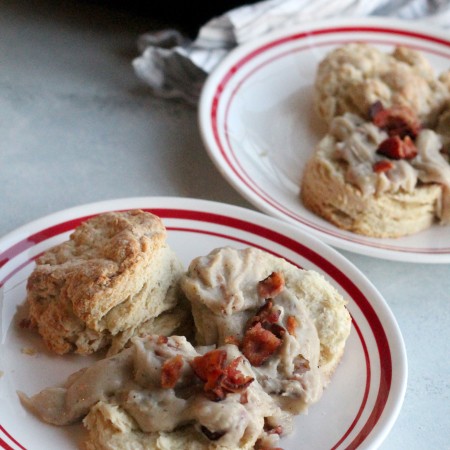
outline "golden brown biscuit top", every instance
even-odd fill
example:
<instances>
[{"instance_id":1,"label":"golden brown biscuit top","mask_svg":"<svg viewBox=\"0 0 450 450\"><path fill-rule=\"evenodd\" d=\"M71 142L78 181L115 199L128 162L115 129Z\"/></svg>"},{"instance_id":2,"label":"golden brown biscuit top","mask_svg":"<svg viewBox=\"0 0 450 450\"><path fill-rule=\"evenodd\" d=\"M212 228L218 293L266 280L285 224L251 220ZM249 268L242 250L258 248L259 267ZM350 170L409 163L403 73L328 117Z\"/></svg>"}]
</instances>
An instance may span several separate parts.
<instances>
[{"instance_id":1,"label":"golden brown biscuit top","mask_svg":"<svg viewBox=\"0 0 450 450\"><path fill-rule=\"evenodd\" d=\"M75 314L93 328L98 320L113 307L128 297L131 293L136 291L136 279L141 277L142 271L146 270L153 254L165 245L166 230L160 218L150 213L138 210L123 212L108 212L92 218L81 224L71 235L69 240L50 249L37 259L35 269L29 278L27 288L29 296L39 296L39 292L58 290L62 303L71 303Z\"/></svg>"}]
</instances>

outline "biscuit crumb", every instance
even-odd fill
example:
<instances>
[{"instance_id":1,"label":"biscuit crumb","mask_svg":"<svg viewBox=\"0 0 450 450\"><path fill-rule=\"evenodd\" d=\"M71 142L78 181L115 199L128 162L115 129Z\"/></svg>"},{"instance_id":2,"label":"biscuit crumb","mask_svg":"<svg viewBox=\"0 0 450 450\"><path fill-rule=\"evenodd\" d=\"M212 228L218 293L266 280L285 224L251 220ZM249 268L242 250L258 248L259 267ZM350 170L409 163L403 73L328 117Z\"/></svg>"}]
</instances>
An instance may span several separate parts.
<instances>
[{"instance_id":1,"label":"biscuit crumb","mask_svg":"<svg viewBox=\"0 0 450 450\"><path fill-rule=\"evenodd\" d=\"M21 353L24 354L31 356L33 356L37 354L37 350L31 347L24 347L21 349Z\"/></svg>"}]
</instances>

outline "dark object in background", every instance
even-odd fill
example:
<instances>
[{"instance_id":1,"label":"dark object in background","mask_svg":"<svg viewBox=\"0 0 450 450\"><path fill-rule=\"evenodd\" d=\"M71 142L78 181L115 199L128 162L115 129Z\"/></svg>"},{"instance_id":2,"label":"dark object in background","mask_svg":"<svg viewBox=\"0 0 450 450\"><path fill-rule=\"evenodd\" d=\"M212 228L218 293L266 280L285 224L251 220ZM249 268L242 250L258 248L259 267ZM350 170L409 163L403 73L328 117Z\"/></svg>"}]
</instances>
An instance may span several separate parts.
<instances>
[{"instance_id":1,"label":"dark object in background","mask_svg":"<svg viewBox=\"0 0 450 450\"><path fill-rule=\"evenodd\" d=\"M195 38L200 27L212 18L220 15L233 8L247 4L256 3L255 0L246 1L238 0L211 0L207 2L174 1L162 0L143 2L136 1L104 0L86 0L84 2L100 4L104 7L112 8L144 17L161 20L170 26L174 27L187 34L192 38Z\"/></svg>"}]
</instances>

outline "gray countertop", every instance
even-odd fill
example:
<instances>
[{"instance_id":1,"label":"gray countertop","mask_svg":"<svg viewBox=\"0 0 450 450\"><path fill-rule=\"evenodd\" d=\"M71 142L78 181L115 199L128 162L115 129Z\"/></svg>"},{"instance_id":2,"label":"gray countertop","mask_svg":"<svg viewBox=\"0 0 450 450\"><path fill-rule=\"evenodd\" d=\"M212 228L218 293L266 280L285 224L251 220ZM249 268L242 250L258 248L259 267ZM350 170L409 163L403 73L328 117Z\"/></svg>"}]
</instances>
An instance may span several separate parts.
<instances>
[{"instance_id":1,"label":"gray countertop","mask_svg":"<svg viewBox=\"0 0 450 450\"><path fill-rule=\"evenodd\" d=\"M130 61L136 54L136 40L139 34L162 26L155 20L85 2L16 2L11 0L0 2L0 236L47 214L84 203L117 198L143 196L169 196L203 198L252 208L221 176L207 156L199 135L196 109L179 102L154 98L134 74ZM406 397L398 419L381 448L385 450L412 449L450 449L450 265L421 264L386 261L342 251L375 285L389 304L399 324L407 348L409 373Z\"/></svg>"}]
</instances>

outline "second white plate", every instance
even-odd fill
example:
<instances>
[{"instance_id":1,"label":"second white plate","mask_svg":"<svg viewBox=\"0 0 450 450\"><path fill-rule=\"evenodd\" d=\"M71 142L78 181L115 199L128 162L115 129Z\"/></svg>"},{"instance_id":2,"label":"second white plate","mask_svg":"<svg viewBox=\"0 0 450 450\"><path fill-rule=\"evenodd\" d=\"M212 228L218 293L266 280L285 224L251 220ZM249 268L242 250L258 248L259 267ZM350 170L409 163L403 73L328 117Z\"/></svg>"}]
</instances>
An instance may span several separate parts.
<instances>
[{"instance_id":1,"label":"second white plate","mask_svg":"<svg viewBox=\"0 0 450 450\"><path fill-rule=\"evenodd\" d=\"M299 198L300 177L305 163L325 130L316 118L312 105L313 83L318 62L335 47L351 41L364 41L387 51L400 44L420 50L439 73L450 68L450 42L448 35L425 26L396 20L395 19L334 20L310 24L263 37L232 51L208 78L200 98L199 117L200 130L209 155L227 181L260 210L294 224L314 234L333 246L354 252L376 257L411 262L450 263L450 227L435 226L419 234L398 239L374 239L341 230L304 208Z\"/></svg>"}]
</instances>

